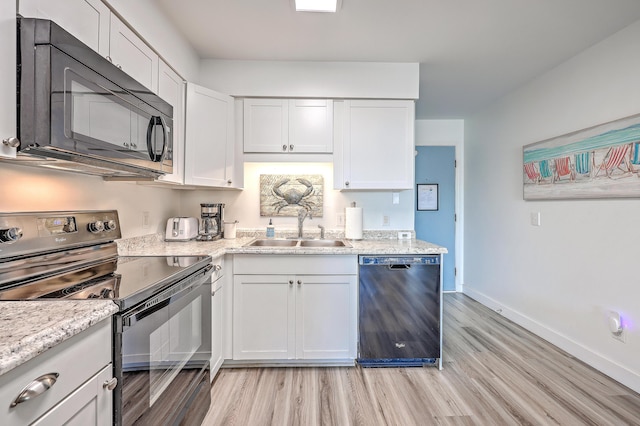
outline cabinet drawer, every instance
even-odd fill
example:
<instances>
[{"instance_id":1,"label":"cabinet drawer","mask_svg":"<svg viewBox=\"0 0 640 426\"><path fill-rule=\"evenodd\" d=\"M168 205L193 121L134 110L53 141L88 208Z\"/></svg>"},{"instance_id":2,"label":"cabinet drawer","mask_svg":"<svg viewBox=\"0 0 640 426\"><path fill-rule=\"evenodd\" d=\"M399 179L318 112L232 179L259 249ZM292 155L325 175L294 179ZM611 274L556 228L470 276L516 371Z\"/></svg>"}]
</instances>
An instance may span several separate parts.
<instances>
[{"instance_id":1,"label":"cabinet drawer","mask_svg":"<svg viewBox=\"0 0 640 426\"><path fill-rule=\"evenodd\" d=\"M299 274L314 275L353 275L357 274L357 256L352 255L270 255L261 254L257 255L249 254L247 255L235 255L233 266L234 274L256 275L271 274L276 274L295 275Z\"/></svg>"},{"instance_id":2,"label":"cabinet drawer","mask_svg":"<svg viewBox=\"0 0 640 426\"><path fill-rule=\"evenodd\" d=\"M111 362L111 347L112 343L111 328L111 319L109 318L41 354L0 377L0 417L4 426L30 424L57 404L99 371ZM58 373L59 375L54 385L48 390L36 397L11 408L10 405L26 386L39 377L49 373Z\"/></svg>"}]
</instances>

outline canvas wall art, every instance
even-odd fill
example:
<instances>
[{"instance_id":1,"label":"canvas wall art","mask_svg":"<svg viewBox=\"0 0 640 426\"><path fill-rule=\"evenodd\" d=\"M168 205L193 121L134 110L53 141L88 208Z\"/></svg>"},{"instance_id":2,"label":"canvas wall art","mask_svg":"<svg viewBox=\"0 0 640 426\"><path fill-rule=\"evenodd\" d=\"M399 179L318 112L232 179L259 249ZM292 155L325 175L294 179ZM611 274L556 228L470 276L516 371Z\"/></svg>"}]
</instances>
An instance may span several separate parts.
<instances>
[{"instance_id":1,"label":"canvas wall art","mask_svg":"<svg viewBox=\"0 0 640 426\"><path fill-rule=\"evenodd\" d=\"M588 198L607 198L640 197L640 115L636 115L525 146L523 150L523 195L525 200Z\"/></svg>"},{"instance_id":2,"label":"canvas wall art","mask_svg":"<svg viewBox=\"0 0 640 426\"><path fill-rule=\"evenodd\" d=\"M304 209L313 217L322 217L323 213L323 175L277 175L260 175L260 216L286 216L297 217L299 209Z\"/></svg>"}]
</instances>

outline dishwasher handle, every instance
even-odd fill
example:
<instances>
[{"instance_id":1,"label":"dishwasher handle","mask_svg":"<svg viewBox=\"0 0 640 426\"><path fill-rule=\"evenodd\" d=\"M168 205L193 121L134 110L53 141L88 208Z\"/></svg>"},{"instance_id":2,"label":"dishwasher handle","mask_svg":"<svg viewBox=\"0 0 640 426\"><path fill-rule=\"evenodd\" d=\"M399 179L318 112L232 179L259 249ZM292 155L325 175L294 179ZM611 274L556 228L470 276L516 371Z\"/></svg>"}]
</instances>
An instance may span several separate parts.
<instances>
[{"instance_id":1,"label":"dishwasher handle","mask_svg":"<svg viewBox=\"0 0 640 426\"><path fill-rule=\"evenodd\" d=\"M368 256L359 256L359 266L373 266L378 265L393 266L393 269L408 269L408 267L403 267L400 265L440 265L440 255L419 255L413 256L409 255L399 256Z\"/></svg>"}]
</instances>

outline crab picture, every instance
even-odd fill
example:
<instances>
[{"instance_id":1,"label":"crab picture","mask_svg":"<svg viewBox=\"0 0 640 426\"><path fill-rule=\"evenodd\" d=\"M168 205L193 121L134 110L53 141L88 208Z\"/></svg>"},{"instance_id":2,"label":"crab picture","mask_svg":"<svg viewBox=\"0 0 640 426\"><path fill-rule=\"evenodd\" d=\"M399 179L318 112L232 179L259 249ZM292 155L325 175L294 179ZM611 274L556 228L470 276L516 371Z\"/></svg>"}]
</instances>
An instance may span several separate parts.
<instances>
[{"instance_id":1,"label":"crab picture","mask_svg":"<svg viewBox=\"0 0 640 426\"><path fill-rule=\"evenodd\" d=\"M323 217L324 179L321 174L260 174L260 216L267 217L277 216L286 217L297 217L299 212L306 212L314 217Z\"/></svg>"},{"instance_id":2,"label":"crab picture","mask_svg":"<svg viewBox=\"0 0 640 426\"><path fill-rule=\"evenodd\" d=\"M313 195L314 189L312 184L309 180L302 178L294 179L304 187L304 191L299 190L295 187L284 190L284 186L291 180L287 178L282 178L273 185L272 190L273 195L277 198L276 202L272 203L276 213L288 206L299 206L304 208L305 210L310 211L315 207L315 203L309 199Z\"/></svg>"}]
</instances>

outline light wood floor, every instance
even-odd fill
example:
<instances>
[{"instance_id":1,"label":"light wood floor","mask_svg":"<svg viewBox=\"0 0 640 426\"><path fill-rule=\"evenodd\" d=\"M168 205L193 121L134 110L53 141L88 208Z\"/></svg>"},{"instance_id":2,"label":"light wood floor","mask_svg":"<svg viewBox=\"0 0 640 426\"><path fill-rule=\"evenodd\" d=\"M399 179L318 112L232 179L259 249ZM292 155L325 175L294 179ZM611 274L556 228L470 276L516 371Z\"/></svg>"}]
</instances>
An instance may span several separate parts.
<instances>
[{"instance_id":1,"label":"light wood floor","mask_svg":"<svg viewBox=\"0 0 640 426\"><path fill-rule=\"evenodd\" d=\"M640 395L612 380L462 294L445 294L444 365L442 372L432 368L280 368L222 369L212 387L212 405L203 425L403 425L640 425Z\"/></svg>"}]
</instances>

